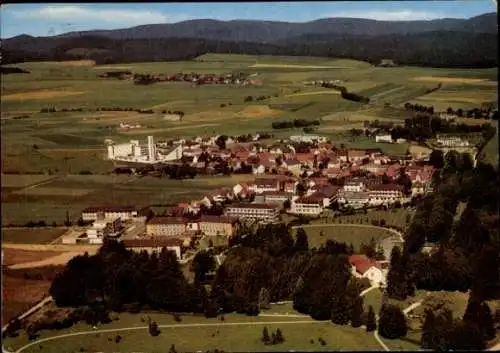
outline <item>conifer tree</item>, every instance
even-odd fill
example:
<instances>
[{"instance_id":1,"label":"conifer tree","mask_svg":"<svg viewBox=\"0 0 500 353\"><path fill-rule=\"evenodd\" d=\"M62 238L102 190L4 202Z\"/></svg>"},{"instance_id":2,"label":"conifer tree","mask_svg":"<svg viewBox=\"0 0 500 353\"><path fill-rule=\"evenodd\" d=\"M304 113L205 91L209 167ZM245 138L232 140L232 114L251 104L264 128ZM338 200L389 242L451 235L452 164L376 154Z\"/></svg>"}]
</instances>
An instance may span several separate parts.
<instances>
[{"instance_id":1,"label":"conifer tree","mask_svg":"<svg viewBox=\"0 0 500 353\"><path fill-rule=\"evenodd\" d=\"M262 336L261 341L266 345L270 343L270 339L267 327L264 327L262 332Z\"/></svg>"},{"instance_id":2,"label":"conifer tree","mask_svg":"<svg viewBox=\"0 0 500 353\"><path fill-rule=\"evenodd\" d=\"M354 302L354 304L351 310L351 318L350 316L351 322L351 326L355 328L363 326L362 325L363 305L363 299L362 297L358 297Z\"/></svg>"},{"instance_id":3,"label":"conifer tree","mask_svg":"<svg viewBox=\"0 0 500 353\"><path fill-rule=\"evenodd\" d=\"M377 325L375 313L373 308L370 304L369 308L366 321L366 331L369 332L375 331L377 329Z\"/></svg>"},{"instance_id":4,"label":"conifer tree","mask_svg":"<svg viewBox=\"0 0 500 353\"><path fill-rule=\"evenodd\" d=\"M407 325L405 316L400 307L395 305L389 304L385 304L381 309L381 311L378 326L379 324L378 331L382 337L390 339L394 339L405 336L407 332Z\"/></svg>"}]
</instances>

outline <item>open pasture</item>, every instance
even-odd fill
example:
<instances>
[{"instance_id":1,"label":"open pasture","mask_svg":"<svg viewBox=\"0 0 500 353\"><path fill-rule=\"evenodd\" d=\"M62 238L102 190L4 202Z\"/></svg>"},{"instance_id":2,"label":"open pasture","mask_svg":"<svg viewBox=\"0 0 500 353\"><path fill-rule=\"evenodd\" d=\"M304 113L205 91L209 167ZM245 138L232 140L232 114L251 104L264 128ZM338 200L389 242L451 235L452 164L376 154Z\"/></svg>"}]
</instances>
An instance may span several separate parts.
<instances>
[{"instance_id":1,"label":"open pasture","mask_svg":"<svg viewBox=\"0 0 500 353\"><path fill-rule=\"evenodd\" d=\"M66 230L65 228L50 228L5 228L1 230L2 236L2 241L5 243L36 244L47 244L51 242L64 234Z\"/></svg>"},{"instance_id":2,"label":"open pasture","mask_svg":"<svg viewBox=\"0 0 500 353\"><path fill-rule=\"evenodd\" d=\"M310 247L318 247L325 244L327 240L333 240L342 243L351 244L357 252L358 251L362 243L369 243L372 238L376 241L391 235L387 230L373 227L360 227L356 225L342 224L315 224L310 226L306 226L303 228L306 232ZM293 235L296 235L296 229L293 230Z\"/></svg>"},{"instance_id":3,"label":"open pasture","mask_svg":"<svg viewBox=\"0 0 500 353\"><path fill-rule=\"evenodd\" d=\"M109 332L93 332L88 324L78 324L68 330L54 331L41 331L41 338L55 337L70 332L90 332L86 334L72 337L59 338L38 344L36 343L22 352L38 352L41 345L44 352L74 351L78 350L112 352L125 345L129 351L160 352L174 344L177 351L201 351L217 349L234 352L252 351L257 352L265 351L302 350L307 347L315 351L326 351L346 349L351 350L381 350L372 334L346 326L337 326L329 322L313 321L309 318L265 317L253 317L237 314L224 315L226 320L222 322L217 319L208 319L197 316L183 316L180 323L175 322L170 314L136 314L120 313L117 321L101 326L99 330L109 330ZM286 341L280 345L266 346L261 342L262 330L265 326L272 333L279 327ZM147 330L147 325L140 320L149 317L160 325L161 335L151 338ZM29 343L23 331L18 338L8 339L5 346L18 349ZM118 333L122 338L122 342L118 344L113 339ZM319 336L327 342L325 346L320 345L318 341Z\"/></svg>"},{"instance_id":4,"label":"open pasture","mask_svg":"<svg viewBox=\"0 0 500 353\"><path fill-rule=\"evenodd\" d=\"M5 133L2 142L2 170L24 172L49 172L59 174L78 173L86 169L98 174L110 170L110 163L102 159L105 154L104 139L109 138L119 142L144 138L151 133L157 138L182 138L220 133L237 134L271 131L271 122L289 119L323 119L318 131L351 147L383 147L373 141L363 138L353 139L339 132L358 126L358 115L364 115L363 120L387 119L402 120L404 113L398 107L408 101L443 107L466 108L486 102L496 101L496 69L441 69L410 67L380 68L361 61L330 58L284 57L218 54L206 54L194 60L182 62L161 62L108 65L92 65L86 62L40 62L15 64L31 73L20 75L7 75L2 77L2 128ZM241 87L226 85L207 85L195 87L191 84L162 82L148 86L138 86L127 80L102 79L97 76L106 70L128 70L139 73L161 73L170 74L185 72L224 74L240 72L255 76L263 85ZM319 80L341 80L348 90L370 97L372 101L367 105L345 100L334 90L304 86L304 81ZM95 110L104 107L154 109L154 114L140 114L133 112L104 112ZM181 121L167 121L162 110L182 110L185 114ZM48 107L63 108L84 108L82 112L39 113L40 109ZM141 124L141 129L119 130L119 122ZM405 145L382 146L395 153L404 153ZM292 129L288 131L273 131L281 137L298 133L303 129ZM425 96L425 89L436 87L439 82L443 83L442 89ZM255 98L260 96L272 97L256 102ZM247 96L255 97L252 102L244 102ZM11 119L22 115L29 115L21 119ZM351 67L356 69L338 69L338 67ZM11 97L26 97L22 101Z\"/></svg>"},{"instance_id":5,"label":"open pasture","mask_svg":"<svg viewBox=\"0 0 500 353\"><path fill-rule=\"evenodd\" d=\"M212 190L225 186L231 187L240 181L246 181L253 177L248 175L225 177L203 177L187 180L158 179L151 177L140 178L108 175L72 175L68 176L62 176L46 184L20 192L6 192L2 189L2 225L14 224L23 225L30 221L37 221L44 220L48 225L55 221L59 226L65 222L67 212L74 223L79 218L81 210L91 205L110 204L134 204L138 206L144 206L152 204L169 204L201 198Z\"/></svg>"},{"instance_id":6,"label":"open pasture","mask_svg":"<svg viewBox=\"0 0 500 353\"><path fill-rule=\"evenodd\" d=\"M53 176L41 175L17 175L1 174L1 184L2 188L24 188L34 184L40 183L49 180L53 178Z\"/></svg>"}]
</instances>

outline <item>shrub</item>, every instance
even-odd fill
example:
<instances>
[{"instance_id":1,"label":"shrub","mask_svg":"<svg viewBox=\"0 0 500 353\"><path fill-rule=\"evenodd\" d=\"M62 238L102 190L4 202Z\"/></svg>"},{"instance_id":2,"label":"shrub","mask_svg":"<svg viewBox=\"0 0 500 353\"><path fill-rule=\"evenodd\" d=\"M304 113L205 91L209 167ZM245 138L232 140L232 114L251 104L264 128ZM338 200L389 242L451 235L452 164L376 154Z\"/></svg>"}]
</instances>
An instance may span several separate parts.
<instances>
[{"instance_id":1,"label":"shrub","mask_svg":"<svg viewBox=\"0 0 500 353\"><path fill-rule=\"evenodd\" d=\"M119 335L116 335L115 339L115 343L120 343L122 339L123 338Z\"/></svg>"}]
</instances>

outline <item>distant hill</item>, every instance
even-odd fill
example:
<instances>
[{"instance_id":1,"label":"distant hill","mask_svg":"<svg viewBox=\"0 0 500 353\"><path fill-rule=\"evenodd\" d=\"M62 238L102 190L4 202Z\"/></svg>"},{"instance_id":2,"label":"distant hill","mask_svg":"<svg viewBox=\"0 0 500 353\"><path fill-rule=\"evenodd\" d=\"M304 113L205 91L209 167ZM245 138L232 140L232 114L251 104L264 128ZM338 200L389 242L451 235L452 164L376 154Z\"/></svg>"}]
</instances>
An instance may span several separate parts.
<instances>
[{"instance_id":1,"label":"distant hill","mask_svg":"<svg viewBox=\"0 0 500 353\"><path fill-rule=\"evenodd\" d=\"M102 30L68 33L57 36L61 38L68 38L85 35L96 35L114 39L146 39L174 37L179 38L197 38L226 41L239 41L263 43L271 43L284 40L303 35L313 34L317 35L324 34L335 35L342 34L375 36L397 34L410 34L440 31L452 31L472 33L497 33L497 13L489 13L467 19L442 19L427 21L381 21L366 19L342 18L330 18L301 23L249 20L241 20L223 21L204 19L184 21L180 23L144 25L130 28L113 30Z\"/></svg>"},{"instance_id":2,"label":"distant hill","mask_svg":"<svg viewBox=\"0 0 500 353\"><path fill-rule=\"evenodd\" d=\"M192 20L171 24L149 25L117 30L101 31L73 32L53 37L35 37L24 35L2 40L2 60L3 64L37 60L93 59L98 63L115 63L145 61L186 60L207 53L225 53L335 57L356 59L378 64L381 59L393 59L397 64L442 67L493 67L498 65L496 13L491 13L467 19L444 19L429 21L414 21L394 22L340 18L322 19L305 23L294 23L263 21L241 21Z\"/></svg>"}]
</instances>

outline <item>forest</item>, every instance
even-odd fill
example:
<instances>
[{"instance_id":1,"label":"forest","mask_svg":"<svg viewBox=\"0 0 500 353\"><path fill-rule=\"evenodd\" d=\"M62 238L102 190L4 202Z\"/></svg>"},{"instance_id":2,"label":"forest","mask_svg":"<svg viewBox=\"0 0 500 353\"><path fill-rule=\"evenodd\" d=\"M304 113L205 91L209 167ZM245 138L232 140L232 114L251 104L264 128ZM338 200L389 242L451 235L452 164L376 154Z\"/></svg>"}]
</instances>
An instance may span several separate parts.
<instances>
[{"instance_id":1,"label":"forest","mask_svg":"<svg viewBox=\"0 0 500 353\"><path fill-rule=\"evenodd\" d=\"M392 34L376 36L345 34L334 36L330 35L312 34L305 37L297 37L278 44L193 38L112 39L95 35L83 35L76 37L40 37L20 36L2 41L2 51L3 64L31 61L90 59L99 64L128 63L133 62L190 60L207 53L222 53L266 55L308 56L345 58L365 61L375 65L388 58L400 65L438 67L486 68L498 66L497 47L497 34L487 33L473 33L446 31L406 34Z\"/></svg>"}]
</instances>

